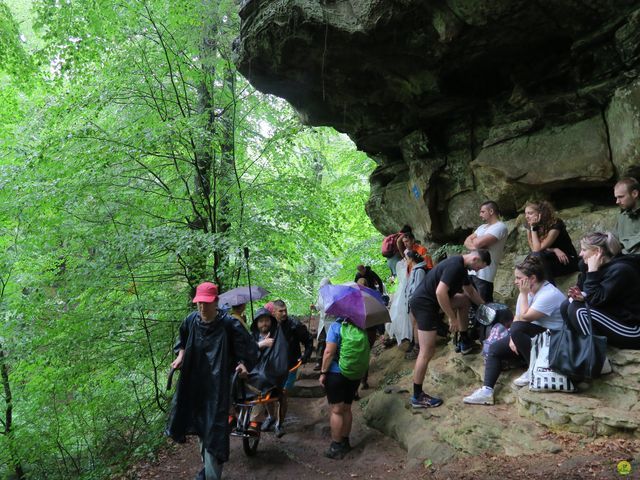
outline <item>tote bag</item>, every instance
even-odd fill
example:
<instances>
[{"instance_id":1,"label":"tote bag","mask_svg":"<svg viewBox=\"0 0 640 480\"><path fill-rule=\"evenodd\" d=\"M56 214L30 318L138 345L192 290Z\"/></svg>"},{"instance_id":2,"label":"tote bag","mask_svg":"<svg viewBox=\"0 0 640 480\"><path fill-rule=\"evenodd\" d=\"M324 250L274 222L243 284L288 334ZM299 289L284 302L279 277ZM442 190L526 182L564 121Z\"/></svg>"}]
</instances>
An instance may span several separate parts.
<instances>
[{"instance_id":1,"label":"tote bag","mask_svg":"<svg viewBox=\"0 0 640 480\"><path fill-rule=\"evenodd\" d=\"M575 386L569 377L552 369L549 364L549 356L551 335L549 329L532 339L532 345L529 369L529 390L533 391L550 392L562 392L569 393L577 391Z\"/></svg>"},{"instance_id":2,"label":"tote bag","mask_svg":"<svg viewBox=\"0 0 640 480\"><path fill-rule=\"evenodd\" d=\"M603 336L593 335L591 312L589 305L585 304L587 309L589 322L589 334L585 335L576 332L565 323L560 331L552 332L550 347L550 367L568 376L577 381L587 380L600 376L606 357L607 338Z\"/></svg>"}]
</instances>

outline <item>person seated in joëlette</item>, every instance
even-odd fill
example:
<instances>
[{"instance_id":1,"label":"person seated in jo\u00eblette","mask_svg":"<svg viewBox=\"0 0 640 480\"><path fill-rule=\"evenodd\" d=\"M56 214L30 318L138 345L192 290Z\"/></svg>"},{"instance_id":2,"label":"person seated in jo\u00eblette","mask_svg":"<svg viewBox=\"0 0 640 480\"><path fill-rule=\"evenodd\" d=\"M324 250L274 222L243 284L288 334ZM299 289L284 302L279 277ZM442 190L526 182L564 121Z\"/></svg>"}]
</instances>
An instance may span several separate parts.
<instances>
[{"instance_id":1,"label":"person seated in jo\u00eblette","mask_svg":"<svg viewBox=\"0 0 640 480\"><path fill-rule=\"evenodd\" d=\"M545 269L539 257L530 256L516 266L514 282L519 291L516 307L516 313L508 335L490 345L485 367L483 386L462 400L465 404L494 405L494 388L500 374L502 360L511 359L521 359L525 365L529 365L532 338L548 329L557 330L562 328L563 322L560 310L566 296L557 288L545 279ZM528 370L513 382L514 386L521 387L529 384Z\"/></svg>"},{"instance_id":2,"label":"person seated in jo\u00eblette","mask_svg":"<svg viewBox=\"0 0 640 480\"><path fill-rule=\"evenodd\" d=\"M545 200L536 202L529 202L525 207L525 217L527 224L527 239L533 256L540 256L547 271L547 280L553 283L556 277L570 274L578 271L578 256L564 223L556 214L551 204Z\"/></svg>"},{"instance_id":3,"label":"person seated in jo\u00eblette","mask_svg":"<svg viewBox=\"0 0 640 480\"><path fill-rule=\"evenodd\" d=\"M610 232L596 232L585 235L580 242L580 254L587 267L587 272L581 276L576 286L569 288L568 294L569 298L563 306L562 312L564 319L573 330L586 335L589 331L589 324L592 323L593 333L597 335L606 336L608 345L628 349L640 349L640 261L636 255L622 255L622 246L617 238ZM589 312L585 303L588 303L592 321L589 321Z\"/></svg>"}]
</instances>

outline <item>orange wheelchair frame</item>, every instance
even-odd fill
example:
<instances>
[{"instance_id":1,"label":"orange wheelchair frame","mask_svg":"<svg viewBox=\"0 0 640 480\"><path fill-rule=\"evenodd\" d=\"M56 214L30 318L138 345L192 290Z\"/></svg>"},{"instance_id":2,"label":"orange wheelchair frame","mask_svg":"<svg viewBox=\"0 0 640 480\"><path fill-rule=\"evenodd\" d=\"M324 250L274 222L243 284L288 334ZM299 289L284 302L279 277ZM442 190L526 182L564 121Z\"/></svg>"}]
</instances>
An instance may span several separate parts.
<instances>
[{"instance_id":1,"label":"orange wheelchair frame","mask_svg":"<svg viewBox=\"0 0 640 480\"><path fill-rule=\"evenodd\" d=\"M232 406L232 410L234 413L230 418L230 423L232 427L230 435L234 437L240 437L243 441L243 450L247 456L253 456L256 454L260 439L261 431L261 422L251 422L251 416L254 406L272 404L280 401L280 396L276 393L280 388L274 387L264 393L255 390L251 392L256 394L255 399L247 400L247 389L253 389L236 373L233 377L231 390ZM302 363L300 359L288 372L296 372Z\"/></svg>"}]
</instances>

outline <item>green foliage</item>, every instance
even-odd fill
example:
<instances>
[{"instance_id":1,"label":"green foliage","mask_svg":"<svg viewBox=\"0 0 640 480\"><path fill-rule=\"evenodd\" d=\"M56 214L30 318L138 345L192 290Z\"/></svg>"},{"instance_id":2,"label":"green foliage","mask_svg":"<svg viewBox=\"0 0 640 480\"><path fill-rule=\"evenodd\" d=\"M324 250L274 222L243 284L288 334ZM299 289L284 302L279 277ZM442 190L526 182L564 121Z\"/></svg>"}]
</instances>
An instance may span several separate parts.
<instances>
[{"instance_id":1,"label":"green foliage","mask_svg":"<svg viewBox=\"0 0 640 480\"><path fill-rule=\"evenodd\" d=\"M379 253L381 238L363 212L373 163L345 137L328 128L304 128L284 101L258 93L235 71L229 46L239 27L232 2L155 1L110 2L36 0L30 20L39 36L31 53L20 46L18 25L0 3L0 66L8 80L0 91L0 198L4 215L0 219L0 368L9 372L0 393L0 410L13 406L13 424L0 424L0 476L24 470L32 478L106 478L137 457L150 454L160 442L169 399L162 388L177 327L191 307L192 288L203 279L217 281L224 289L248 283L248 272L242 249L248 247L251 281L287 301L293 313L303 313L316 298L320 278L352 281L357 264L366 263L384 277L387 269Z\"/></svg>"}]
</instances>

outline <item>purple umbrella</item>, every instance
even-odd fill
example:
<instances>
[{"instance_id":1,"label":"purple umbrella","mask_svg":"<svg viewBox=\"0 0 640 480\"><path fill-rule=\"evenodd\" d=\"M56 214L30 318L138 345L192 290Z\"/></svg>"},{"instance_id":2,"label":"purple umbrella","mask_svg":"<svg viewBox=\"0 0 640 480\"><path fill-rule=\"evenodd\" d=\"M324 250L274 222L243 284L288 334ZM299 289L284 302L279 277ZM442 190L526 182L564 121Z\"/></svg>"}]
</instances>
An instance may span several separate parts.
<instances>
[{"instance_id":1,"label":"purple umbrella","mask_svg":"<svg viewBox=\"0 0 640 480\"><path fill-rule=\"evenodd\" d=\"M262 287L254 286L249 287L238 287L224 293L219 296L219 305L225 305L234 306L248 303L254 300L258 300L271 293Z\"/></svg>"},{"instance_id":2,"label":"purple umbrella","mask_svg":"<svg viewBox=\"0 0 640 480\"><path fill-rule=\"evenodd\" d=\"M385 323L390 322L390 317L387 309L383 302L381 294L377 291L354 283L339 285L325 285L320 290L326 313L338 317L347 317L357 326L363 329Z\"/></svg>"}]
</instances>

